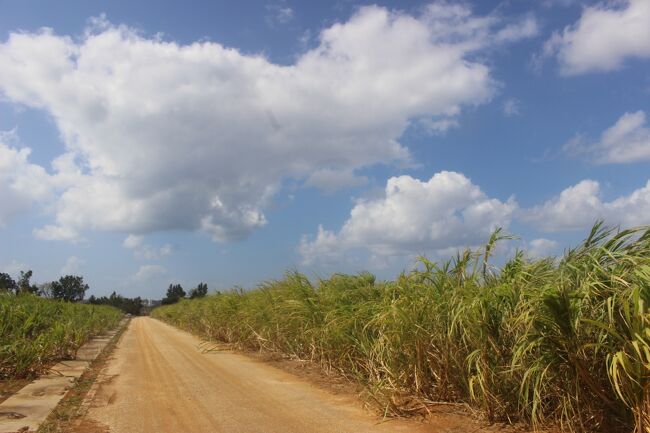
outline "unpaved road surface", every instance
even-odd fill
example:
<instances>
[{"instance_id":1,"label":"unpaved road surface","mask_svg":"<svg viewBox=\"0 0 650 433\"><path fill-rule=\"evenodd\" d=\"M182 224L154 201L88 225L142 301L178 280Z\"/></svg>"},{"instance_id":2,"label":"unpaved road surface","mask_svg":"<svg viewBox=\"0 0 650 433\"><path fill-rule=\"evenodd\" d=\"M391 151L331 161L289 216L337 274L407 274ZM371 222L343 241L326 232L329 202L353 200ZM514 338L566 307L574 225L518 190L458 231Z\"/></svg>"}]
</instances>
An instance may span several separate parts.
<instances>
[{"instance_id":1,"label":"unpaved road surface","mask_svg":"<svg viewBox=\"0 0 650 433\"><path fill-rule=\"evenodd\" d=\"M284 371L242 355L224 351L203 353L199 346L201 341L195 337L151 318L142 317L133 319L114 352L92 401L85 422L93 424L97 430L118 433L203 433L245 433L254 432L267 433L410 432L419 433L441 431L431 426L412 421L395 421L383 422L374 415L364 410L358 400L349 396L334 395Z\"/></svg>"}]
</instances>

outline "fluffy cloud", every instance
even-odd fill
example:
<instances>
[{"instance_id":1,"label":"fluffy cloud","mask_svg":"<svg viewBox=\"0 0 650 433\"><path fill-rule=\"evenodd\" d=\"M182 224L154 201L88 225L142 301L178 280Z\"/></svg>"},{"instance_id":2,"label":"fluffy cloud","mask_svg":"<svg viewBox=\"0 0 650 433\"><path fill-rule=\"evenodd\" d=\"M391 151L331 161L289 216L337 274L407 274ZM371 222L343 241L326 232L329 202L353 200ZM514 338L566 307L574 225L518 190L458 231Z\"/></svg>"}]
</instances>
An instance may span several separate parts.
<instances>
[{"instance_id":1,"label":"fluffy cloud","mask_svg":"<svg viewBox=\"0 0 650 433\"><path fill-rule=\"evenodd\" d=\"M266 7L267 13L266 20L267 24L271 27L275 27L277 25L287 24L293 19L295 14L293 9L287 5L285 1L280 1L282 2L267 4Z\"/></svg>"},{"instance_id":2,"label":"fluffy cloud","mask_svg":"<svg viewBox=\"0 0 650 433\"><path fill-rule=\"evenodd\" d=\"M437 40L456 44L460 43L467 49L473 49L484 48L492 44L506 43L535 36L540 32L536 19L530 15L518 21L504 25L501 18L494 14L486 16L473 16L471 11L467 6L460 3L454 4L446 2L435 2L427 6L421 20L427 23L432 36Z\"/></svg>"},{"instance_id":3,"label":"fluffy cloud","mask_svg":"<svg viewBox=\"0 0 650 433\"><path fill-rule=\"evenodd\" d=\"M360 186L366 184L368 181L367 177L355 175L351 170L320 169L311 174L305 181L305 186L311 186L316 187L328 192L332 192L345 187Z\"/></svg>"},{"instance_id":4,"label":"fluffy cloud","mask_svg":"<svg viewBox=\"0 0 650 433\"><path fill-rule=\"evenodd\" d=\"M607 223L630 227L650 224L650 182L629 194L610 201L603 201L599 183L592 180L585 180L564 190L557 196L537 206L521 210L512 196L507 202L488 197L480 188L460 173L443 171L436 174L426 182L407 176L393 177L388 180L383 198L358 201L352 209L349 217L338 232L319 227L315 236L303 236L298 249L304 264L339 264L341 260L358 259L357 252L369 253L371 267L381 266L388 258L434 252L442 256L454 255L458 249L483 244L497 226L507 228L512 220L549 232L589 229L598 219L604 219ZM538 238L525 243L525 249L530 257L542 257L555 252L559 246L558 242L544 238Z\"/></svg>"},{"instance_id":5,"label":"fluffy cloud","mask_svg":"<svg viewBox=\"0 0 650 433\"><path fill-rule=\"evenodd\" d=\"M70 227L64 226L51 225L47 225L40 228L33 229L33 234L37 239L46 240L66 240L75 243L79 241L84 239L80 237L80 235L78 231Z\"/></svg>"},{"instance_id":6,"label":"fluffy cloud","mask_svg":"<svg viewBox=\"0 0 650 433\"><path fill-rule=\"evenodd\" d=\"M650 130L646 125L646 114L642 110L632 113L626 113L612 126L603 132L599 141L592 144L587 144L583 136L576 136L564 146L564 151L571 155L587 157L597 163L626 163L650 160Z\"/></svg>"},{"instance_id":7,"label":"fluffy cloud","mask_svg":"<svg viewBox=\"0 0 650 433\"><path fill-rule=\"evenodd\" d=\"M29 162L30 148L11 147L8 143L17 140L14 133L0 133L0 228L4 227L9 220L17 214L30 208L33 203L47 199L51 193L49 176L43 168Z\"/></svg>"},{"instance_id":8,"label":"fluffy cloud","mask_svg":"<svg viewBox=\"0 0 650 433\"><path fill-rule=\"evenodd\" d=\"M140 282L146 282L166 274L168 269L160 265L141 265L134 277L134 280Z\"/></svg>"},{"instance_id":9,"label":"fluffy cloud","mask_svg":"<svg viewBox=\"0 0 650 433\"><path fill-rule=\"evenodd\" d=\"M619 224L626 227L650 224L650 180L645 186L633 191L630 195L620 197L608 202L602 200L599 182L591 180L584 180L579 183L562 191L560 195L551 199L540 205L524 211L522 219L546 231L553 232L557 231L589 228L597 219L603 219L609 224Z\"/></svg>"},{"instance_id":10,"label":"fluffy cloud","mask_svg":"<svg viewBox=\"0 0 650 433\"><path fill-rule=\"evenodd\" d=\"M485 241L497 226L507 227L518 205L512 198L505 202L489 197L461 173L443 171L436 174L429 180L424 182L409 176L392 177L388 180L383 198L358 202L351 211L350 216L338 233L319 228L315 238L302 237L300 252L305 263L335 259L346 252L356 249L368 249L374 256L401 255L476 245Z\"/></svg>"},{"instance_id":11,"label":"fluffy cloud","mask_svg":"<svg viewBox=\"0 0 650 433\"><path fill-rule=\"evenodd\" d=\"M526 243L525 251L529 258L541 258L546 257L550 255L556 251L560 244L556 241L543 238L538 238Z\"/></svg>"},{"instance_id":12,"label":"fluffy cloud","mask_svg":"<svg viewBox=\"0 0 650 433\"><path fill-rule=\"evenodd\" d=\"M60 275L67 275L78 274L82 265L85 264L83 260L75 256L70 256L66 261L66 262L60 271Z\"/></svg>"},{"instance_id":13,"label":"fluffy cloud","mask_svg":"<svg viewBox=\"0 0 650 433\"><path fill-rule=\"evenodd\" d=\"M464 107L485 103L497 89L487 66L479 60L479 51L537 33L537 24L530 18L508 24L494 16L476 17L467 7L442 3L430 6L421 16L413 16L374 6L361 8L349 21L332 25L321 32L318 46L302 54L293 65L276 65L260 55L248 55L211 41L184 45L144 36L125 26L113 26L99 19L80 39L56 35L49 28L36 33L12 33L0 47L0 90L9 101L46 111L54 118L67 150L54 164L54 175L60 182L54 223L34 231L42 239L74 239L90 228L139 234L166 229L203 230L219 242L242 238L267 223L263 212L285 178L331 186L330 172L351 175L357 169L379 163L408 162L410 152L397 141L413 118L454 121Z\"/></svg>"},{"instance_id":14,"label":"fluffy cloud","mask_svg":"<svg viewBox=\"0 0 650 433\"><path fill-rule=\"evenodd\" d=\"M170 244L166 244L159 248L156 248L144 243L144 237L141 235L136 235L130 234L123 242L124 247L133 251L134 255L137 259L152 260L168 256L172 253L173 248Z\"/></svg>"},{"instance_id":15,"label":"fluffy cloud","mask_svg":"<svg viewBox=\"0 0 650 433\"><path fill-rule=\"evenodd\" d=\"M542 57L556 56L560 65L561 72L566 75L575 75L595 71L610 71L620 68L627 58L650 58L650 2L646 0L630 0L604 2L584 9L578 22L565 28L562 33L556 32L545 44Z\"/></svg>"}]
</instances>

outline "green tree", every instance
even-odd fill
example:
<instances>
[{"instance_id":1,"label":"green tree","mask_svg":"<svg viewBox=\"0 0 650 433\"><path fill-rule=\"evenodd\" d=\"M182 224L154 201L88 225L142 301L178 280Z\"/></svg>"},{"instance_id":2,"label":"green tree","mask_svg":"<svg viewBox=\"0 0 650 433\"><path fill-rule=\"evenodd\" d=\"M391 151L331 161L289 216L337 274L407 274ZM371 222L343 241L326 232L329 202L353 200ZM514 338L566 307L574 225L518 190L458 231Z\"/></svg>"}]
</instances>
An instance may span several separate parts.
<instances>
[{"instance_id":1,"label":"green tree","mask_svg":"<svg viewBox=\"0 0 650 433\"><path fill-rule=\"evenodd\" d=\"M0 273L0 292L7 291L11 292L15 292L17 290L17 286L16 282L12 279L10 275L6 273Z\"/></svg>"},{"instance_id":2,"label":"green tree","mask_svg":"<svg viewBox=\"0 0 650 433\"><path fill-rule=\"evenodd\" d=\"M174 304L186 296L186 292L185 292L180 284L170 284L167 290L166 297L160 302L164 305Z\"/></svg>"},{"instance_id":3,"label":"green tree","mask_svg":"<svg viewBox=\"0 0 650 433\"><path fill-rule=\"evenodd\" d=\"M51 294L54 299L58 299L70 302L78 302L83 300L85 293L90 287L86 284L85 284L81 276L66 275L62 277L57 281L51 282Z\"/></svg>"},{"instance_id":4,"label":"green tree","mask_svg":"<svg viewBox=\"0 0 650 433\"><path fill-rule=\"evenodd\" d=\"M207 284L203 283L199 283L199 285L195 288L191 290L189 295L190 299L201 298L206 296L208 291L208 287Z\"/></svg>"},{"instance_id":5,"label":"green tree","mask_svg":"<svg viewBox=\"0 0 650 433\"><path fill-rule=\"evenodd\" d=\"M20 271L20 277L17 283L17 294L36 293L38 292L38 287L34 285L31 285L30 280L33 274L32 270L25 271Z\"/></svg>"}]
</instances>

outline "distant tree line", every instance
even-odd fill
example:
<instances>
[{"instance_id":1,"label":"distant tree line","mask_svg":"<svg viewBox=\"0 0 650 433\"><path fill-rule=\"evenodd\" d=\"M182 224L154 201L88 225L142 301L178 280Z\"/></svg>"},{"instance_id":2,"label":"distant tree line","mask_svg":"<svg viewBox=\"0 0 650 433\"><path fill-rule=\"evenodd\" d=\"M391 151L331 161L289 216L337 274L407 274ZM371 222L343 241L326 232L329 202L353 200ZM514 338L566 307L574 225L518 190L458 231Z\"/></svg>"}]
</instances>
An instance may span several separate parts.
<instances>
[{"instance_id":1,"label":"distant tree line","mask_svg":"<svg viewBox=\"0 0 650 433\"><path fill-rule=\"evenodd\" d=\"M89 288L88 284L84 283L83 277L72 275L61 276L58 280L38 285L34 285L30 282L33 272L29 270L20 272L20 278L16 282L8 273L0 273L0 292L9 292L17 295L28 294L32 294L44 297L62 300L69 302L79 302L83 300L85 293Z\"/></svg>"},{"instance_id":2,"label":"distant tree line","mask_svg":"<svg viewBox=\"0 0 650 433\"><path fill-rule=\"evenodd\" d=\"M83 276L70 275L62 276L58 280L38 285L34 285L30 282L33 272L29 270L20 272L20 278L16 282L8 273L0 273L0 292L8 292L16 295L31 294L47 298L55 299L70 302L82 302L89 287L84 281ZM88 303L100 305L110 305L118 308L124 312L129 314L138 315L143 313L143 301L140 297L134 298L127 298L113 292L109 297L98 297L92 296L88 299Z\"/></svg>"},{"instance_id":3,"label":"distant tree line","mask_svg":"<svg viewBox=\"0 0 650 433\"><path fill-rule=\"evenodd\" d=\"M192 299L201 298L206 296L208 292L208 287L206 283L200 282L197 287L190 290L189 295L187 294L180 284L170 284L167 290L165 298L162 299L161 303L164 305L168 305L176 303L183 299L187 298Z\"/></svg>"},{"instance_id":4,"label":"distant tree line","mask_svg":"<svg viewBox=\"0 0 650 433\"><path fill-rule=\"evenodd\" d=\"M70 275L62 276L58 280L38 285L34 285L30 282L33 272L29 270L20 272L20 278L16 282L8 273L0 273L0 292L10 292L16 295L29 294L70 302L82 302L89 287L84 281L83 276ZM152 307L144 302L140 297L128 298L114 292L109 296L97 297L93 295L88 299L88 303L100 305L111 305L127 313L134 315L146 314L147 307ZM187 293L180 284L170 284L167 290L165 298L162 299L161 304L166 305L177 303L182 299L193 299L205 297L209 291L206 283L201 282Z\"/></svg>"},{"instance_id":5,"label":"distant tree line","mask_svg":"<svg viewBox=\"0 0 650 433\"><path fill-rule=\"evenodd\" d=\"M144 305L143 301L140 297L132 298L128 298L118 295L115 291L108 297L105 296L101 297L95 297L93 294L88 300L89 303L97 305L109 305L118 308L126 313L134 315L139 315L143 314L143 309Z\"/></svg>"}]
</instances>

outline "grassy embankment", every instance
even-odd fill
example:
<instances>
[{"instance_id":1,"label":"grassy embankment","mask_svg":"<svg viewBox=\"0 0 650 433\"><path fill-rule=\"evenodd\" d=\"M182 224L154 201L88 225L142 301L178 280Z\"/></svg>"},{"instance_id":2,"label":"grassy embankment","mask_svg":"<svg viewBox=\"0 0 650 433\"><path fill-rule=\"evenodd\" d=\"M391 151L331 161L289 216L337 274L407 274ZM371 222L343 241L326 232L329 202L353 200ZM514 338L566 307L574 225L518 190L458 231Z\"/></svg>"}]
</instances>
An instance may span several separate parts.
<instances>
[{"instance_id":1,"label":"grassy embankment","mask_svg":"<svg viewBox=\"0 0 650 433\"><path fill-rule=\"evenodd\" d=\"M54 361L71 357L81 345L92 336L116 326L123 315L120 311L112 307L63 302L46 299L31 295L22 295L18 296L8 293L0 293L0 379L17 379L31 376L39 373Z\"/></svg>"},{"instance_id":2,"label":"grassy embankment","mask_svg":"<svg viewBox=\"0 0 650 433\"><path fill-rule=\"evenodd\" d=\"M650 229L615 232L596 227L581 245L566 252L562 258L528 259L521 251L497 270L488 264L498 233L481 252L466 251L450 262L434 263L422 258L417 269L401 274L395 281L377 282L371 274L339 275L313 283L300 273L290 273L282 280L266 282L253 291L237 290L155 309L153 316L207 338L235 344L241 348L272 351L311 360L364 383L374 397L389 414L406 414L429 402L465 402L493 421L522 421L538 428L556 426L575 431L632 431L647 433L650 429Z\"/></svg>"}]
</instances>

